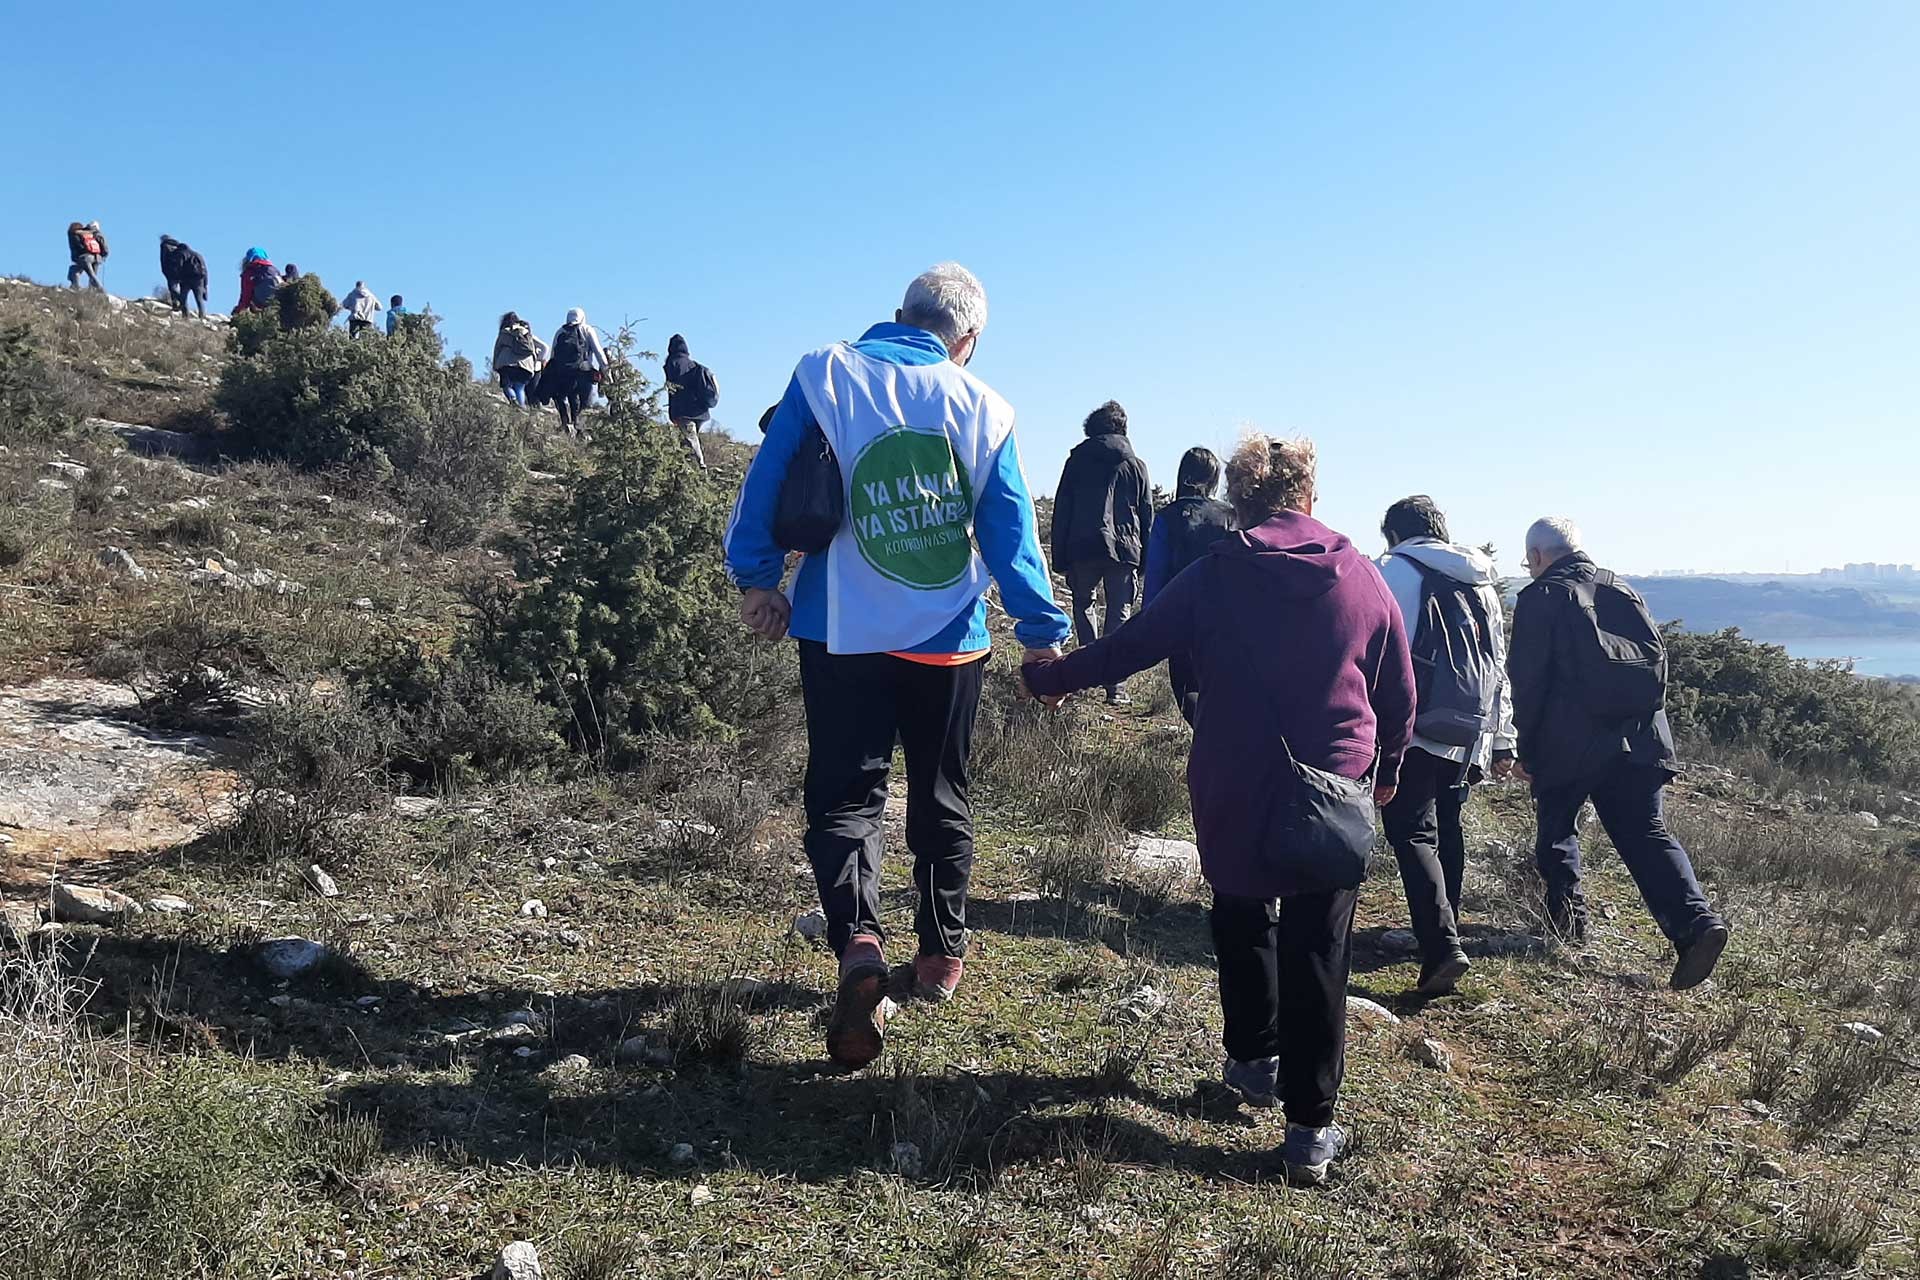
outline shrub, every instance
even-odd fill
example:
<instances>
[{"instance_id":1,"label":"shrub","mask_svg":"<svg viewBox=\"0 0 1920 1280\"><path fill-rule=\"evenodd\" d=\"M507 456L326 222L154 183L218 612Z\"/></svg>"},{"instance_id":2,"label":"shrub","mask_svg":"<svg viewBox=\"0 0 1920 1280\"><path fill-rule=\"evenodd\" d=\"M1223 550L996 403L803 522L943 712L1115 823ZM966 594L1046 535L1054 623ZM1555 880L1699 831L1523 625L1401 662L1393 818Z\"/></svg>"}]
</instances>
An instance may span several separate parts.
<instances>
[{"instance_id":1,"label":"shrub","mask_svg":"<svg viewBox=\"0 0 1920 1280\"><path fill-rule=\"evenodd\" d=\"M562 745L555 731L557 714L525 687L510 684L492 670L464 656L434 657L408 646L377 661L362 683L366 695L391 713L397 759L438 783L458 783L481 777L497 777L536 769Z\"/></svg>"},{"instance_id":2,"label":"shrub","mask_svg":"<svg viewBox=\"0 0 1920 1280\"><path fill-rule=\"evenodd\" d=\"M284 331L328 326L340 309L339 303L316 274L308 273L278 289L275 300L280 325Z\"/></svg>"},{"instance_id":3,"label":"shrub","mask_svg":"<svg viewBox=\"0 0 1920 1280\"><path fill-rule=\"evenodd\" d=\"M585 469L533 512L515 552L517 570L528 589L485 610L474 640L511 682L535 685L562 713L568 741L616 768L639 763L653 738L729 734L749 720L769 695L767 662L754 658L721 568L721 538L726 506L654 414L644 377L621 357L606 376L607 413L594 426Z\"/></svg>"},{"instance_id":4,"label":"shrub","mask_svg":"<svg viewBox=\"0 0 1920 1280\"><path fill-rule=\"evenodd\" d=\"M284 857L302 866L328 853L351 852L351 842L368 834L365 824L345 821L368 809L381 793L380 776L392 753L394 732L391 720L372 709L355 690L324 698L297 690L284 700L264 707L255 720L251 754L242 766L234 819L226 834L236 849L268 857Z\"/></svg>"},{"instance_id":5,"label":"shrub","mask_svg":"<svg viewBox=\"0 0 1920 1280\"><path fill-rule=\"evenodd\" d=\"M83 415L72 397L65 392L54 367L44 357L31 328L23 323L0 326L0 436L49 438L77 428Z\"/></svg>"}]
</instances>

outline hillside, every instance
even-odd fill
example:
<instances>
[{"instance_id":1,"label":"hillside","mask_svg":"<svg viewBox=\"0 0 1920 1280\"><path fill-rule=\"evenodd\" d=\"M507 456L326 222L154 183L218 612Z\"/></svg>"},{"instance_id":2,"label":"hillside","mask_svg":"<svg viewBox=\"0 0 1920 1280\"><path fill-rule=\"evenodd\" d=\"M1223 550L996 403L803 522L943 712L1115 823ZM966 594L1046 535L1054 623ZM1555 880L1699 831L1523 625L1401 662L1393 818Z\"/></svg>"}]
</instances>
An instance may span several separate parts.
<instances>
[{"instance_id":1,"label":"hillside","mask_svg":"<svg viewBox=\"0 0 1920 1280\"><path fill-rule=\"evenodd\" d=\"M1920 637L1920 610L1895 601L1882 593L1850 587L1807 587L1775 583L1737 583L1709 577L1632 578L1633 585L1643 594L1658 619L1681 621L1691 631L1715 631L1730 627L1775 640L1820 637Z\"/></svg>"},{"instance_id":2,"label":"hillside","mask_svg":"<svg viewBox=\"0 0 1920 1280\"><path fill-rule=\"evenodd\" d=\"M885 1056L861 1073L835 1073L820 1049L832 978L799 845L802 738L787 651L731 638L713 650L745 688L680 654L715 714L622 746L552 680L497 679L477 658L571 552L554 524L609 474L622 421L600 414L589 445L555 438L550 416L515 417L500 492L453 487L472 536L441 541L439 508L398 444L381 473L218 456L251 428L217 411L225 330L63 292L6 284L0 314L32 321L63 428L0 427L0 1276L437 1277L487 1275L503 1245L528 1240L562 1280L616 1277L1008 1276L1397 1278L1910 1276L1920 1264L1920 1110L1912 1043L1920 1018L1920 801L1900 779L1800 773L1742 743L1704 744L1672 795L1672 820L1737 933L1717 981L1684 996L1663 987L1671 956L1598 827L1588 828L1595 929L1577 948L1542 929L1525 791L1488 784L1471 801L1466 939L1475 966L1454 998L1420 1001L1392 856L1378 857L1360 907L1343 1117L1358 1141L1325 1190L1287 1190L1273 1156L1283 1125L1220 1095L1219 1005L1181 775L1188 735L1157 672L1118 713L1080 701L1051 716L1012 699L1013 645L995 652L976 754L978 850L967 979L951 1005L902 1004ZM697 474L659 423L630 486L724 511L746 453L716 438L720 466ZM897 795L888 807L889 927L910 938L913 903ZM187 431L185 440L83 422L89 417ZM657 565L601 575L656 586Z\"/></svg>"}]
</instances>

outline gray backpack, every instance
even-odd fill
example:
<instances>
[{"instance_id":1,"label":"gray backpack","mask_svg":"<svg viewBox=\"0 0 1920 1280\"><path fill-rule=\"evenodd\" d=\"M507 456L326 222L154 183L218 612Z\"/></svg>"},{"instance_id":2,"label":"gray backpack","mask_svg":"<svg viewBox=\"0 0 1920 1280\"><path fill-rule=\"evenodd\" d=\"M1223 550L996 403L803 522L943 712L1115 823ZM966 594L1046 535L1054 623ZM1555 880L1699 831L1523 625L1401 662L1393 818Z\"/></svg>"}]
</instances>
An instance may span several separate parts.
<instances>
[{"instance_id":1,"label":"gray backpack","mask_svg":"<svg viewBox=\"0 0 1920 1280\"><path fill-rule=\"evenodd\" d=\"M1503 674L1492 658L1492 627L1501 623L1489 617L1476 585L1462 582L1408 557L1404 558L1419 571L1422 584L1419 620L1410 641L1417 695L1416 734L1442 745L1472 748L1493 725Z\"/></svg>"}]
</instances>

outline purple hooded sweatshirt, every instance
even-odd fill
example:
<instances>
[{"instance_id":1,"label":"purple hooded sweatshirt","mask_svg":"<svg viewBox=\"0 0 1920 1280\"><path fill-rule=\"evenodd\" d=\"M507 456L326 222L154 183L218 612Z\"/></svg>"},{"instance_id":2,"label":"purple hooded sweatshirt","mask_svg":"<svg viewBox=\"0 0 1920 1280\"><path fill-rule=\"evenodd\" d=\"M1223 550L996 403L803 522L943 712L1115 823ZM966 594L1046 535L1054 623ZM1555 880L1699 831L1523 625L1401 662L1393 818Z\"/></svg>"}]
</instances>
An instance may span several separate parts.
<instances>
[{"instance_id":1,"label":"purple hooded sweatshirt","mask_svg":"<svg viewBox=\"0 0 1920 1280\"><path fill-rule=\"evenodd\" d=\"M1025 679L1036 695L1051 696L1115 683L1174 655L1185 655L1196 673L1200 696L1187 777L1205 877L1217 891L1251 898L1286 894L1257 855L1274 788L1290 784L1282 736L1298 761L1348 778L1361 779L1379 758L1377 786L1394 786L1413 729L1415 688L1402 614L1374 565L1343 536L1301 513L1287 511L1216 543L1119 630L1060 659L1026 665Z\"/></svg>"}]
</instances>

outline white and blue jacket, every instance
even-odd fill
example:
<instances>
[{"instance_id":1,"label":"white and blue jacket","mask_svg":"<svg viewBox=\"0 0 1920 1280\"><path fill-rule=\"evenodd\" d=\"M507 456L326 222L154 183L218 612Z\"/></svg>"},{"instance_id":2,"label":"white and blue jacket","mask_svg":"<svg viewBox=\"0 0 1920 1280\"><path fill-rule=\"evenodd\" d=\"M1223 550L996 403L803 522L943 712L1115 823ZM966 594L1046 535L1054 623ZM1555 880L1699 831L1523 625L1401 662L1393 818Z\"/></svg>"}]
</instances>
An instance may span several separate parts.
<instances>
[{"instance_id":1,"label":"white and blue jacket","mask_svg":"<svg viewBox=\"0 0 1920 1280\"><path fill-rule=\"evenodd\" d=\"M798 365L741 488L724 542L729 578L740 588L778 588L786 555L772 537L780 487L812 421L818 421L836 451L848 492L848 519L826 552L805 557L792 583L791 635L825 643L833 653L897 652L942 655L974 653L990 648L985 593L992 578L1023 646L1039 649L1063 644L1070 632L1069 620L1055 601L1006 401L953 363L939 337L916 327L890 323L873 326L854 344L840 343L807 356Z\"/></svg>"}]
</instances>

